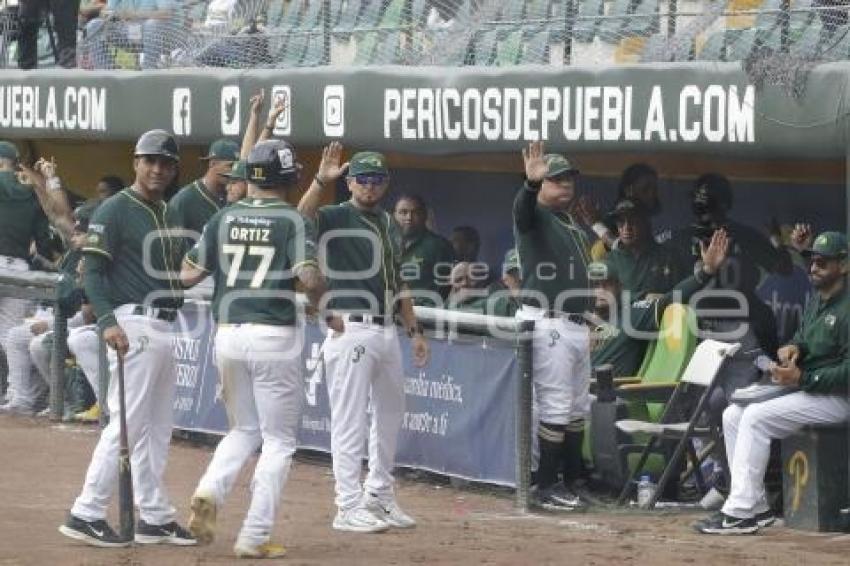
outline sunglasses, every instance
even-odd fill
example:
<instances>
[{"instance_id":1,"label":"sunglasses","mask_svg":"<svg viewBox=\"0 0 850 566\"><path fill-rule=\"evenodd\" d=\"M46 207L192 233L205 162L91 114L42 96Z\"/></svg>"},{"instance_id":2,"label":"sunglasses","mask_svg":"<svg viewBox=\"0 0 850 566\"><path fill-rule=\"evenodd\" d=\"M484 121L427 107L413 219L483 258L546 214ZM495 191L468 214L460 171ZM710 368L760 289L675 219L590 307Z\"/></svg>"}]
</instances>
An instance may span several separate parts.
<instances>
[{"instance_id":1,"label":"sunglasses","mask_svg":"<svg viewBox=\"0 0 850 566\"><path fill-rule=\"evenodd\" d=\"M385 184L389 176L381 174L358 174L353 177L358 184L366 186L367 185L379 186Z\"/></svg>"}]
</instances>

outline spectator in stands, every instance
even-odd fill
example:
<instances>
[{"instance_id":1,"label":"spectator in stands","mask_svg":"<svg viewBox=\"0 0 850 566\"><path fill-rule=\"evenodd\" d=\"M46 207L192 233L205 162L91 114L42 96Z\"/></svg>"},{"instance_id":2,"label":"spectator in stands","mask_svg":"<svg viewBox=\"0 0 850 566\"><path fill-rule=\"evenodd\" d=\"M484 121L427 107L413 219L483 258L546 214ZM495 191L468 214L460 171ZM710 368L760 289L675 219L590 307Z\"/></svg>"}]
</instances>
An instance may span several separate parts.
<instances>
[{"instance_id":1,"label":"spectator in stands","mask_svg":"<svg viewBox=\"0 0 850 566\"><path fill-rule=\"evenodd\" d=\"M88 22L96 18L100 17L102 11L106 9L108 3L107 0L84 0L81 4L79 10L79 28L84 29Z\"/></svg>"},{"instance_id":2,"label":"spectator in stands","mask_svg":"<svg viewBox=\"0 0 850 566\"><path fill-rule=\"evenodd\" d=\"M663 294L670 290L681 278L679 270L681 263L676 257L673 247L659 245L653 237L650 215L651 211L639 200L631 198L622 198L608 215L616 226L619 245L607 254L607 262L619 281L623 292L629 292L630 300L642 298L648 293Z\"/></svg>"},{"instance_id":3,"label":"spectator in stands","mask_svg":"<svg viewBox=\"0 0 850 566\"><path fill-rule=\"evenodd\" d=\"M96 197L98 201L102 201L119 192L126 186L124 182L120 177L113 175L106 175L99 180L95 188Z\"/></svg>"},{"instance_id":4,"label":"spectator in stands","mask_svg":"<svg viewBox=\"0 0 850 566\"><path fill-rule=\"evenodd\" d=\"M22 69L32 69L37 67L38 61L38 55L37 51L39 30L48 12L52 15L53 28L55 32L56 42L56 63L60 66L66 68L76 68L77 20L80 0L24 0L20 2L19 12L20 30L19 35L18 66Z\"/></svg>"},{"instance_id":5,"label":"spectator in stands","mask_svg":"<svg viewBox=\"0 0 850 566\"><path fill-rule=\"evenodd\" d=\"M796 229L792 239L796 247L803 249L810 262L809 277L815 292L806 307L801 325L791 342L777 351L778 363L772 365L770 371L773 382L801 389L783 396L744 407L732 404L723 414L723 427L727 457L731 467L731 489L725 504L719 513L694 525L699 532L710 534L749 534L771 525L775 519L766 499L764 477L770 454L771 440L785 438L809 425L820 425L846 422L850 413L850 402L847 397L850 367L850 294L847 290L848 258L848 244L844 233L826 231L813 240Z\"/></svg>"},{"instance_id":6,"label":"spectator in stands","mask_svg":"<svg viewBox=\"0 0 850 566\"><path fill-rule=\"evenodd\" d=\"M160 68L162 56L168 55L177 44L182 34L180 30L184 27L183 11L177 0L109 0L106 10L102 11L101 16L90 21L85 29L92 67L97 68L113 68L117 65L111 51L118 47L131 47L135 45L141 45L142 56L141 65L143 69Z\"/></svg>"},{"instance_id":7,"label":"spectator in stands","mask_svg":"<svg viewBox=\"0 0 850 566\"><path fill-rule=\"evenodd\" d=\"M459 226L454 228L450 239L454 250L454 254L456 261L476 262L480 251L481 242L479 232L473 226Z\"/></svg>"},{"instance_id":8,"label":"spectator in stands","mask_svg":"<svg viewBox=\"0 0 850 566\"><path fill-rule=\"evenodd\" d=\"M485 290L476 288L474 279L472 275L472 266L469 262L461 261L454 265L452 269L449 277L451 288L448 296L446 300L446 308L457 310L465 310L470 307L474 303L480 301L486 294Z\"/></svg>"},{"instance_id":9,"label":"spectator in stands","mask_svg":"<svg viewBox=\"0 0 850 566\"><path fill-rule=\"evenodd\" d=\"M632 332L627 332L624 324L628 323L630 329L644 333L654 333L659 330L663 311L671 304L678 301L686 304L692 296L711 282L727 257L729 241L725 232L721 229L714 232L708 243L701 243L700 251L701 261L694 275L683 280L664 294L655 294L644 299L638 299L625 295L615 267L608 261L592 263L589 267L589 277L594 281L595 311L598 320L591 334L592 363L594 367L605 364L613 365L613 375L629 377L636 374L643 358L647 344L645 336L637 336Z\"/></svg>"},{"instance_id":10,"label":"spectator in stands","mask_svg":"<svg viewBox=\"0 0 850 566\"><path fill-rule=\"evenodd\" d=\"M400 277L407 285L412 294L414 305L438 306L448 294L449 286L445 284L445 276L449 273L454 262L454 250L450 242L426 227L427 205L420 195L413 194L402 194L395 203L393 214L402 231L402 251Z\"/></svg>"},{"instance_id":11,"label":"spectator in stands","mask_svg":"<svg viewBox=\"0 0 850 566\"><path fill-rule=\"evenodd\" d=\"M793 266L790 254L784 247L775 247L765 234L730 219L728 215L733 206L732 186L727 177L714 173L707 173L697 179L691 195L695 224L676 233L671 241L683 263L683 272L689 271L698 257L700 242L705 242L717 228L725 228L730 238L729 258L714 283L713 289L727 291L727 293L702 300L697 307L701 309L710 309L722 313L712 318L704 317L700 322L704 337L713 337L722 340L732 339L742 344L741 352L726 362L717 377L720 385L711 401L711 415L718 421L734 389L748 385L759 376L752 360L761 351L769 353L775 352L778 346L777 329L774 313L755 293L762 271L787 275L792 273Z\"/></svg>"}]
</instances>

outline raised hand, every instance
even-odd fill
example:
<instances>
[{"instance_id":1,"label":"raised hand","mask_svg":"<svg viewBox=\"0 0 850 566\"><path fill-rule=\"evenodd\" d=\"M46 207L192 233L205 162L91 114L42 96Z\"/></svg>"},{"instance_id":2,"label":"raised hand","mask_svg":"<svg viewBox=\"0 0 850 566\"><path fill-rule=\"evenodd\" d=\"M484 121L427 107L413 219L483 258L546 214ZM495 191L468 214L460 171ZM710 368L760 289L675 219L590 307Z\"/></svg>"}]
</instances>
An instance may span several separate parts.
<instances>
[{"instance_id":1,"label":"raised hand","mask_svg":"<svg viewBox=\"0 0 850 566\"><path fill-rule=\"evenodd\" d=\"M523 148L522 153L524 164L526 177L528 181L535 182L539 182L543 180L548 170L548 167L544 159L544 145L542 141L536 141L529 144L527 148Z\"/></svg>"},{"instance_id":2,"label":"raised hand","mask_svg":"<svg viewBox=\"0 0 850 566\"><path fill-rule=\"evenodd\" d=\"M264 101L265 93L263 89L261 89L250 98L250 111L253 115L258 116L260 115Z\"/></svg>"},{"instance_id":3,"label":"raised hand","mask_svg":"<svg viewBox=\"0 0 850 566\"><path fill-rule=\"evenodd\" d=\"M790 238L790 243L793 248L800 252L810 248L814 240L814 233L810 224L800 223L796 223L792 231Z\"/></svg>"},{"instance_id":4,"label":"raised hand","mask_svg":"<svg viewBox=\"0 0 850 566\"><path fill-rule=\"evenodd\" d=\"M719 229L714 232L708 245L700 241L701 254L703 263L703 268L708 274L715 274L725 260L727 256L729 244L729 240L725 229Z\"/></svg>"},{"instance_id":5,"label":"raised hand","mask_svg":"<svg viewBox=\"0 0 850 566\"><path fill-rule=\"evenodd\" d=\"M333 182L340 178L345 170L348 166L348 162L341 163L343 148L342 143L334 141L327 145L322 152L322 158L316 176L323 183Z\"/></svg>"}]
</instances>

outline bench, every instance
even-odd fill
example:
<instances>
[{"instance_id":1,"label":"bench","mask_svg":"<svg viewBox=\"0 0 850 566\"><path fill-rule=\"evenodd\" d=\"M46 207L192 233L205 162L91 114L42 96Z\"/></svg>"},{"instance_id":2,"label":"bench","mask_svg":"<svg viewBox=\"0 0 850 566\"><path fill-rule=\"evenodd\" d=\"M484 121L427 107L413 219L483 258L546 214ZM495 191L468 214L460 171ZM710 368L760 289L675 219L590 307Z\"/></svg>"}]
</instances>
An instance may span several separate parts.
<instances>
[{"instance_id":1,"label":"bench","mask_svg":"<svg viewBox=\"0 0 850 566\"><path fill-rule=\"evenodd\" d=\"M784 513L785 525L791 528L810 531L844 531L847 526L847 516L840 511L850 505L850 482L848 476L848 446L850 442L847 424L832 426L809 426L781 441Z\"/></svg>"}]
</instances>

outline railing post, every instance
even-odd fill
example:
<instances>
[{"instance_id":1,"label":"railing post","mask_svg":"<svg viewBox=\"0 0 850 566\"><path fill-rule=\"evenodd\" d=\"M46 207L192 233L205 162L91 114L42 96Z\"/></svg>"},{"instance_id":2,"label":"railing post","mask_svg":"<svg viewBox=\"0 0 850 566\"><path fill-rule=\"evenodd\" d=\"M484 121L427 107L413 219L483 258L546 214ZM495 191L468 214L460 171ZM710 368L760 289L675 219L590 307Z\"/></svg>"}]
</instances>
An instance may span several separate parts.
<instances>
[{"instance_id":1,"label":"railing post","mask_svg":"<svg viewBox=\"0 0 850 566\"><path fill-rule=\"evenodd\" d=\"M517 358L517 398L515 407L516 417L516 484L515 507L522 512L529 510L530 496L531 449L533 374L533 349L534 321L527 321L520 324L517 330L516 354Z\"/></svg>"},{"instance_id":2,"label":"railing post","mask_svg":"<svg viewBox=\"0 0 850 566\"><path fill-rule=\"evenodd\" d=\"M51 360L50 417L52 421L61 421L64 413L65 395L65 360L67 356L67 321L61 308L58 294L59 290L57 286L54 308L53 349Z\"/></svg>"}]
</instances>

